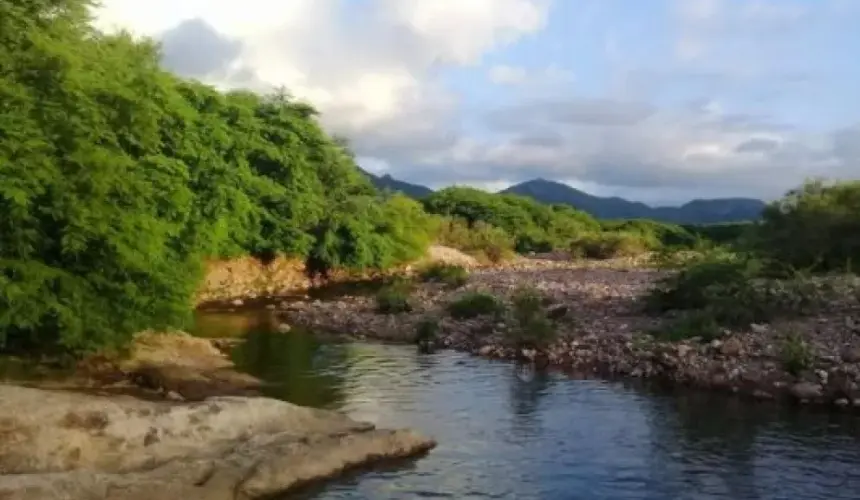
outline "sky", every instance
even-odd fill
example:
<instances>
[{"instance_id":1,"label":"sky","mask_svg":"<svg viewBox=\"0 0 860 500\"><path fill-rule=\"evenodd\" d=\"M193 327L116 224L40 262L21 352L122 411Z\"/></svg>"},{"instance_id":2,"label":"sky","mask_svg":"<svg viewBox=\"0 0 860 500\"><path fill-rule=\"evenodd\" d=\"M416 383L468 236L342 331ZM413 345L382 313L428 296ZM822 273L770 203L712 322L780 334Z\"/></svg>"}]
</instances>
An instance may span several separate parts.
<instances>
[{"instance_id":1,"label":"sky","mask_svg":"<svg viewBox=\"0 0 860 500\"><path fill-rule=\"evenodd\" d=\"M860 0L240 0L104 0L94 14L96 25L106 31L124 29L161 41L165 67L222 88L248 88L262 92L285 86L292 95L318 107L325 129L348 138L361 164L368 170L436 188L458 183L495 190L536 177L560 181L598 195L620 196L653 204L675 204L702 197L747 196L772 200L809 178L860 179L860 63Z\"/></svg>"}]
</instances>

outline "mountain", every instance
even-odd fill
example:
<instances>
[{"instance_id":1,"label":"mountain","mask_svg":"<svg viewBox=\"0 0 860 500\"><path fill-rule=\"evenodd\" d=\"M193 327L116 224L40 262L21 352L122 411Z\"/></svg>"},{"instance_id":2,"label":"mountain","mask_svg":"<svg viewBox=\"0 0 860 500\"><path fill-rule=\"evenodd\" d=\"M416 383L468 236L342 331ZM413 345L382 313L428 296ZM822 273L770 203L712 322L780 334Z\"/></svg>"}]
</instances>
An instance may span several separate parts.
<instances>
[{"instance_id":1,"label":"mountain","mask_svg":"<svg viewBox=\"0 0 860 500\"><path fill-rule=\"evenodd\" d=\"M364 175L368 177L375 187L380 190L387 190L399 192L412 198L418 199L433 193L433 190L427 187L398 180L387 174L380 176L375 175L362 169L359 169Z\"/></svg>"},{"instance_id":2,"label":"mountain","mask_svg":"<svg viewBox=\"0 0 860 500\"><path fill-rule=\"evenodd\" d=\"M629 201L618 197L603 198L591 195L561 183L542 179L534 179L508 188L500 192L531 197L539 202L555 204L567 204L584 211L600 219L631 219L644 218L682 224L702 224L745 221L757 219L765 206L764 202L756 199L744 198L696 199L679 207L651 207L642 203Z\"/></svg>"}]
</instances>

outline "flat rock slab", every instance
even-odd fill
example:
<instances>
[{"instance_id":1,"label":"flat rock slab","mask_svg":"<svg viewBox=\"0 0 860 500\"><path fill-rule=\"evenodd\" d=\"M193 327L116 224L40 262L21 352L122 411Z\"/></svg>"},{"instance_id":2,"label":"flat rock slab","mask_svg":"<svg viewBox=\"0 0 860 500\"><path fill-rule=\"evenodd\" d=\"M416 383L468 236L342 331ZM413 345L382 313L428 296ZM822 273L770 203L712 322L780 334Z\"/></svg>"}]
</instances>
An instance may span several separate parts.
<instances>
[{"instance_id":1,"label":"flat rock slab","mask_svg":"<svg viewBox=\"0 0 860 500\"><path fill-rule=\"evenodd\" d=\"M307 483L336 476L344 470L386 459L403 458L429 451L436 442L409 430L378 430L371 424L354 421L339 413L307 408L267 398L219 397L196 403L153 402L126 397L101 397L76 393L0 385L0 500L118 499L244 499L263 498L292 490Z\"/></svg>"}]
</instances>

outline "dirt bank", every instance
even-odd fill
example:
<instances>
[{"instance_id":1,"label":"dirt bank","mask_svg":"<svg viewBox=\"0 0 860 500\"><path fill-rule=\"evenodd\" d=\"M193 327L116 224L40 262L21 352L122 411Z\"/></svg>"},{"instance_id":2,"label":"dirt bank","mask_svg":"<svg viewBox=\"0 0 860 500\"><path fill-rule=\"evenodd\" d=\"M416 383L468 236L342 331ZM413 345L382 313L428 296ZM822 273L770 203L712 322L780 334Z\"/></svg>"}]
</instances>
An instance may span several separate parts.
<instances>
[{"instance_id":1,"label":"dirt bank","mask_svg":"<svg viewBox=\"0 0 860 500\"><path fill-rule=\"evenodd\" d=\"M476 270L465 287L454 291L438 285L421 284L413 296L414 311L395 315L378 314L373 297L345 297L330 302L308 301L290 304L281 312L282 320L354 338L412 342L418 322L427 317L440 318L441 331L437 339L440 345L488 357L512 359L532 359L580 372L661 379L672 383L748 395L762 399L786 398L809 403L820 403L860 411L860 304L852 301L808 318L753 325L741 330L723 332L723 337L705 343L699 338L678 342L659 342L646 333L660 325L660 319L641 314L641 298L662 272L653 269L628 267L625 263L575 264L561 261L523 260L507 268ZM454 321L445 311L446 305L467 291L486 291L505 298L519 285L532 285L545 295L556 318L560 338L543 353L509 348L503 336L505 325L490 317ZM796 334L806 343L810 358L809 365L799 372L787 368L783 354L788 333Z\"/></svg>"},{"instance_id":2,"label":"dirt bank","mask_svg":"<svg viewBox=\"0 0 860 500\"><path fill-rule=\"evenodd\" d=\"M279 257L267 262L251 257L247 257L225 260L213 260L206 263L205 277L195 297L195 303L199 305L209 305L237 301L237 304L265 297L292 295L306 291L309 287L355 280L363 280L385 275L407 273L413 269L434 262L444 262L473 268L479 265L476 259L455 249L432 244L427 250L426 255L416 262L382 272L370 271L362 273L353 273L342 270L333 270L326 282L313 282L307 274L304 263L299 260Z\"/></svg>"}]
</instances>

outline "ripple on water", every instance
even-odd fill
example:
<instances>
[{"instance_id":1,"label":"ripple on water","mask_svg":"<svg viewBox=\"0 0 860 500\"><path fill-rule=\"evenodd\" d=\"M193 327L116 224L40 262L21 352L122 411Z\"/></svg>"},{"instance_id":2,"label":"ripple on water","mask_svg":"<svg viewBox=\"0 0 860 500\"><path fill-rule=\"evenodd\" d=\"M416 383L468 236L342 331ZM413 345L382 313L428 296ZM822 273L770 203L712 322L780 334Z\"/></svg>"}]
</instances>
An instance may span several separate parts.
<instances>
[{"instance_id":1,"label":"ripple on water","mask_svg":"<svg viewBox=\"0 0 860 500\"><path fill-rule=\"evenodd\" d=\"M237 363L273 384L270 395L301 404L343 410L354 417L385 426L409 426L432 435L440 442L438 448L422 459L345 478L294 498L399 500L417 498L496 499L856 499L860 498L860 421L853 417L785 410L700 394L672 396L616 383L591 380L570 380L559 374L532 373L505 362L488 361L456 353L419 354L409 346L366 344L321 344L304 333L277 334L251 330L247 343L235 352Z\"/></svg>"}]
</instances>

